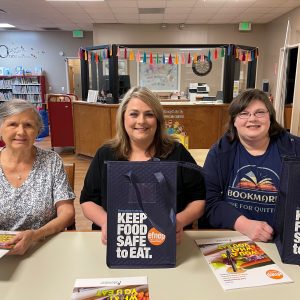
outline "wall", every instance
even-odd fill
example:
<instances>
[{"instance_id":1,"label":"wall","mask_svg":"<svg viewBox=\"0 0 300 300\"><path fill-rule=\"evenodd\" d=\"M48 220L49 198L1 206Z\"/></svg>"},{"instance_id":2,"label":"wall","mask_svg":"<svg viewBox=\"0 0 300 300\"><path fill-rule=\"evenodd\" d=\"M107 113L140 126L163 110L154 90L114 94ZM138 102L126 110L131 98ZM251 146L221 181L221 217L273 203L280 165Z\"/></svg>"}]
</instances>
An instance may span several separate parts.
<instances>
[{"instance_id":1,"label":"wall","mask_svg":"<svg viewBox=\"0 0 300 300\"><path fill-rule=\"evenodd\" d=\"M289 40L289 44L295 44L300 43L300 6L292 11L286 14L267 24L266 29L266 37L267 37L265 45L266 52L267 54L264 61L264 74L265 78L270 79L270 83L271 93L275 93L276 89L277 77L277 68L279 60L279 51L284 45L287 27L288 20L290 20L291 31Z\"/></svg>"},{"instance_id":2,"label":"wall","mask_svg":"<svg viewBox=\"0 0 300 300\"><path fill-rule=\"evenodd\" d=\"M167 29L161 30L159 24L152 25L116 24L95 24L93 28L93 44L95 45L119 43L120 44L216 44L227 43L259 47L260 51L260 55L258 64L257 79L257 87L261 87L262 83L264 69L265 49L266 42L265 39L266 25L253 25L253 30L250 32L238 32L238 25L186 25L183 30L179 30L177 25L169 25Z\"/></svg>"},{"instance_id":3,"label":"wall","mask_svg":"<svg viewBox=\"0 0 300 300\"><path fill-rule=\"evenodd\" d=\"M27 69L34 71L35 67L40 66L45 72L47 80L47 94L49 91L49 87L51 87L50 93L61 93L63 86L65 93L67 90L67 82L65 61L65 57L77 57L78 49L82 46L88 46L92 45L93 36L93 32L85 32L85 37L81 39L75 38L72 37L72 32L32 32L20 31L16 32L4 31L0 33L0 44L6 45L9 49L9 56L6 58L0 58L0 67L9 67L14 71L16 66L22 66ZM64 51L64 56L59 56L59 51Z\"/></svg>"}]
</instances>

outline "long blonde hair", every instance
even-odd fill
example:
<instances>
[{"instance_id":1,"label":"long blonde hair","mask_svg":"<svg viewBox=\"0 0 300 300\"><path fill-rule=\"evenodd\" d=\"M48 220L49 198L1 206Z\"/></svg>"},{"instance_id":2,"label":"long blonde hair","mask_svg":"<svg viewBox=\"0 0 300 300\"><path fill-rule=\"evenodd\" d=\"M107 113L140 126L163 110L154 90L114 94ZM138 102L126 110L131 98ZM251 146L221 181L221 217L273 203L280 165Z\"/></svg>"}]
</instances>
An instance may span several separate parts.
<instances>
[{"instance_id":1,"label":"long blonde hair","mask_svg":"<svg viewBox=\"0 0 300 300\"><path fill-rule=\"evenodd\" d=\"M124 114L127 108L129 101L134 98L138 98L146 104L151 108L156 118L157 122L157 128L154 137L153 141L147 150L148 153L152 149L154 149L154 156L164 158L170 154L174 147L174 139L167 134L165 127L165 122L163 113L163 109L158 98L148 88L142 87L133 87L126 93L118 109L116 117L116 133L115 137L111 140L104 144L111 147L116 153L117 158L128 159L131 153L131 149L130 140L125 128L124 121Z\"/></svg>"}]
</instances>

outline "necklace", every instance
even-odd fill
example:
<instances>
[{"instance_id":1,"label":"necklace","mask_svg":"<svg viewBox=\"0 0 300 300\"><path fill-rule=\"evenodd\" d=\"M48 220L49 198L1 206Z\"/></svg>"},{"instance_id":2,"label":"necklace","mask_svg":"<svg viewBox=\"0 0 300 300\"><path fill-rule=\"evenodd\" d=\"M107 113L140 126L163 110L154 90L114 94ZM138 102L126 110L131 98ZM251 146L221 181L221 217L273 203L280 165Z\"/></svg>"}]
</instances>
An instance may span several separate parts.
<instances>
[{"instance_id":1,"label":"necklace","mask_svg":"<svg viewBox=\"0 0 300 300\"><path fill-rule=\"evenodd\" d=\"M20 173L18 176L17 174L17 179L20 180L22 179L22 177Z\"/></svg>"}]
</instances>

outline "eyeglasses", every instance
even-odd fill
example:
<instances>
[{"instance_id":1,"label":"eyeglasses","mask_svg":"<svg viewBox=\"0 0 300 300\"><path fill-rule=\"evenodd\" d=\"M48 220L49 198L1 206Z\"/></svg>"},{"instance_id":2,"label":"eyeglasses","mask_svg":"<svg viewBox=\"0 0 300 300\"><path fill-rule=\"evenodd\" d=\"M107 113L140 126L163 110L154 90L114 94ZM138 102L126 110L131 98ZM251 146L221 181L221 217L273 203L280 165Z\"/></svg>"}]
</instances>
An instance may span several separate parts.
<instances>
[{"instance_id":1,"label":"eyeglasses","mask_svg":"<svg viewBox=\"0 0 300 300\"><path fill-rule=\"evenodd\" d=\"M266 116L269 112L270 111L257 111L253 113L247 112L243 111L245 112L241 112L236 115L241 119L246 119L250 118L251 115L253 115L258 118L262 118Z\"/></svg>"}]
</instances>

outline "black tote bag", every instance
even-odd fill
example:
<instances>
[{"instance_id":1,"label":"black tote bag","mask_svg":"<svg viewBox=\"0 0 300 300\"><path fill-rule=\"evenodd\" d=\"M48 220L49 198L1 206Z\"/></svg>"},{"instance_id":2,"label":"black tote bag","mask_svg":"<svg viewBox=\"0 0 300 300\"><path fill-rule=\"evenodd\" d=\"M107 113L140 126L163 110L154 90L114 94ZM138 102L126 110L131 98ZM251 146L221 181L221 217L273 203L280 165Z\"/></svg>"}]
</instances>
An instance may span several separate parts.
<instances>
[{"instance_id":1,"label":"black tote bag","mask_svg":"<svg viewBox=\"0 0 300 300\"><path fill-rule=\"evenodd\" d=\"M202 168L190 163L171 161L165 161L153 160L144 162L112 161L106 162L107 166L107 254L106 261L108 266L112 268L166 268L175 267L176 263L176 209L177 187L177 169L179 165L198 170L202 170Z\"/></svg>"},{"instance_id":2,"label":"black tote bag","mask_svg":"<svg viewBox=\"0 0 300 300\"><path fill-rule=\"evenodd\" d=\"M275 237L275 242L281 258L282 262L290 264L296 264L300 265L300 187L300 158L284 158L281 175L279 195L277 200L274 225Z\"/></svg>"}]
</instances>

